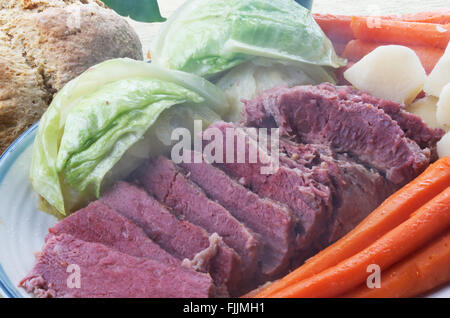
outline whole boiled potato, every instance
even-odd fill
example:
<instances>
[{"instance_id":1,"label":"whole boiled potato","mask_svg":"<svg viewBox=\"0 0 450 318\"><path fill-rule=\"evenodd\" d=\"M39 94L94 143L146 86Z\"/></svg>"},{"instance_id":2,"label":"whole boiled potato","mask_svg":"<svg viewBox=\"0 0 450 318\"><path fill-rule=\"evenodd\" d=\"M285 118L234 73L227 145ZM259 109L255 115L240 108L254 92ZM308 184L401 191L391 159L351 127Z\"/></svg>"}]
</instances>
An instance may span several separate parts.
<instances>
[{"instance_id":1,"label":"whole boiled potato","mask_svg":"<svg viewBox=\"0 0 450 318\"><path fill-rule=\"evenodd\" d=\"M348 69L344 74L345 79L357 88L368 92L377 97L387 99L402 104L410 104L417 96L421 92L427 78L426 73L418 57L414 51L407 47L396 45L387 45L378 47Z\"/></svg>"},{"instance_id":2,"label":"whole boiled potato","mask_svg":"<svg viewBox=\"0 0 450 318\"><path fill-rule=\"evenodd\" d=\"M439 158L444 158L442 157L450 156L450 132L447 132L437 144L437 150Z\"/></svg>"},{"instance_id":3,"label":"whole boiled potato","mask_svg":"<svg viewBox=\"0 0 450 318\"><path fill-rule=\"evenodd\" d=\"M439 97L441 94L443 87L449 83L450 83L450 42L445 52L430 74L424 85L424 90L427 94Z\"/></svg>"},{"instance_id":4,"label":"whole boiled potato","mask_svg":"<svg viewBox=\"0 0 450 318\"><path fill-rule=\"evenodd\" d=\"M419 117L429 126L433 128L442 128L440 124L438 123L436 113L437 115L437 106L438 98L431 96L427 96L417 100L406 108L406 112L407 111Z\"/></svg>"},{"instance_id":5,"label":"whole boiled potato","mask_svg":"<svg viewBox=\"0 0 450 318\"><path fill-rule=\"evenodd\" d=\"M437 104L437 111L436 115L437 121L440 125L446 127L448 130L450 127L450 83L449 83L445 86L444 86L441 92L438 103Z\"/></svg>"}]
</instances>

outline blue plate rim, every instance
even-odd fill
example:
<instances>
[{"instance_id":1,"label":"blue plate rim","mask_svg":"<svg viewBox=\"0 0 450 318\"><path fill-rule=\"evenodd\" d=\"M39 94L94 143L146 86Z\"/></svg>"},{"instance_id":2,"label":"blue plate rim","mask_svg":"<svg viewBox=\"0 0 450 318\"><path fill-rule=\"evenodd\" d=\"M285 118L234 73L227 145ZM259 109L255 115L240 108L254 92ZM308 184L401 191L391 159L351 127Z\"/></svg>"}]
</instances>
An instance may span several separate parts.
<instances>
[{"instance_id":1,"label":"blue plate rim","mask_svg":"<svg viewBox=\"0 0 450 318\"><path fill-rule=\"evenodd\" d=\"M5 177L11 167L22 153L31 145L35 138L30 138L37 129L39 125L39 122L36 122L14 141L6 150L0 157L0 184L3 183ZM14 286L9 279L0 263L0 292L8 298L22 298L22 295L19 294Z\"/></svg>"}]
</instances>

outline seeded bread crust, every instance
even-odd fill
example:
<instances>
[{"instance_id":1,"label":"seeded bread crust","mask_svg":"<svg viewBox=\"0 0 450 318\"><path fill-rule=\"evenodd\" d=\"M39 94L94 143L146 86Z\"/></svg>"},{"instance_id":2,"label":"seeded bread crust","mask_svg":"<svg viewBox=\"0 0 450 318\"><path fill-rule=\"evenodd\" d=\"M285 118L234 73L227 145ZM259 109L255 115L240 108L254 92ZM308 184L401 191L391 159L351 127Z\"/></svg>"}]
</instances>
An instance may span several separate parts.
<instances>
[{"instance_id":1,"label":"seeded bread crust","mask_svg":"<svg viewBox=\"0 0 450 318\"><path fill-rule=\"evenodd\" d=\"M141 43L136 33L127 22L113 11L105 7L99 0L0 0L0 154L22 133L40 118L50 103L55 93L69 81L79 75L89 67L111 58L127 57L139 60L143 60Z\"/></svg>"}]
</instances>

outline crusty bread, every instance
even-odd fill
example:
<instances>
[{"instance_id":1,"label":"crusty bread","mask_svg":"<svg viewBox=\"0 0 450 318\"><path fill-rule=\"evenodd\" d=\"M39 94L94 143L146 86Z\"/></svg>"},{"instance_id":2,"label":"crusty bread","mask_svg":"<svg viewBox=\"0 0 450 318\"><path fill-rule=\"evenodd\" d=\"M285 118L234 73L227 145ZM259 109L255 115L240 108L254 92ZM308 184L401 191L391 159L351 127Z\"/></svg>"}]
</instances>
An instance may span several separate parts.
<instances>
[{"instance_id":1,"label":"crusty bread","mask_svg":"<svg viewBox=\"0 0 450 318\"><path fill-rule=\"evenodd\" d=\"M142 47L137 35L125 20L111 10L107 8L98 0L0 0L0 154L25 130L39 119L51 101L54 94L68 82L91 66L111 58L126 57L142 60Z\"/></svg>"},{"instance_id":2,"label":"crusty bread","mask_svg":"<svg viewBox=\"0 0 450 318\"><path fill-rule=\"evenodd\" d=\"M37 69L30 67L26 62L21 52L16 51L9 47L8 42L8 38L4 33L0 32L0 152L2 153L11 142L26 129L29 125L38 120L49 103L50 97L44 86L42 78Z\"/></svg>"}]
</instances>

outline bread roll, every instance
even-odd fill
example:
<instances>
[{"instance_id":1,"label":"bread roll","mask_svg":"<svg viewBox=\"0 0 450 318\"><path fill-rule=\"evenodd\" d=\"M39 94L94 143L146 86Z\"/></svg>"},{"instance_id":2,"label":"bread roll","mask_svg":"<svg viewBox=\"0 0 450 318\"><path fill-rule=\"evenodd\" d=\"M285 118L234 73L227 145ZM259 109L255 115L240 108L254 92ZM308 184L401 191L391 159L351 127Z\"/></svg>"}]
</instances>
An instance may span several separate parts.
<instances>
[{"instance_id":1,"label":"bread roll","mask_svg":"<svg viewBox=\"0 0 450 318\"><path fill-rule=\"evenodd\" d=\"M142 60L142 47L137 35L127 22L113 11L105 7L99 0L1 0L0 5L0 154L23 132L39 119L51 101L54 94L68 82L91 66L111 58L126 57Z\"/></svg>"}]
</instances>

